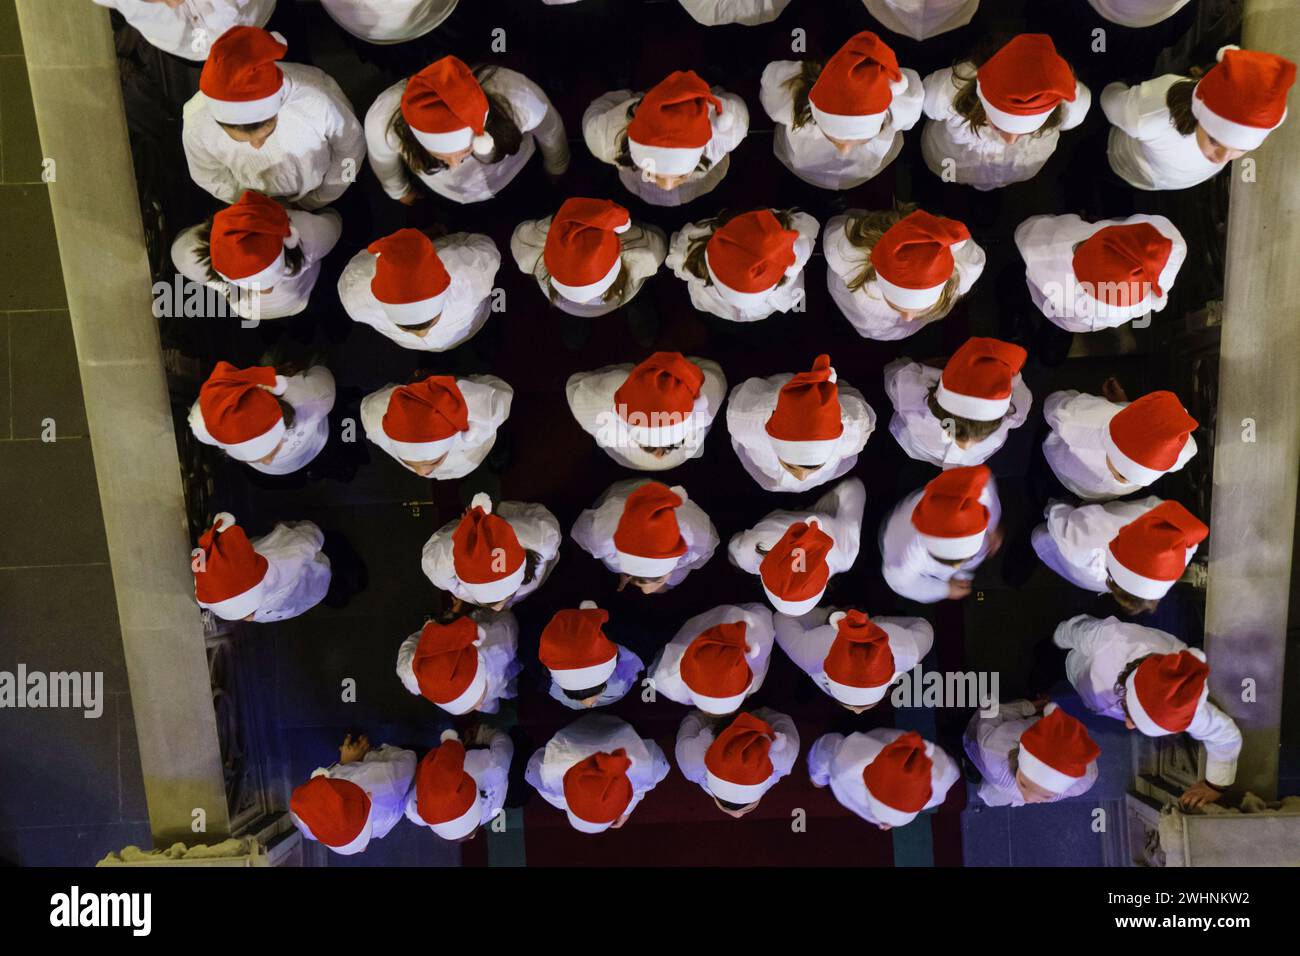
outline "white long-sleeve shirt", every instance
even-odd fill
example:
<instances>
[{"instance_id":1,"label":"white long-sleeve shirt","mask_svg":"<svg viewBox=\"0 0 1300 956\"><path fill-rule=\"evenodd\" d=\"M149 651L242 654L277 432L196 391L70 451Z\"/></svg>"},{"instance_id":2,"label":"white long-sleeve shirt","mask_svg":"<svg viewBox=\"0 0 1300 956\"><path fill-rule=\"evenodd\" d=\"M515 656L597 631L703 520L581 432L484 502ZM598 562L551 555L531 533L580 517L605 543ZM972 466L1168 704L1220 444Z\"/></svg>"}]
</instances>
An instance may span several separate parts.
<instances>
[{"instance_id":1,"label":"white long-sleeve shirt","mask_svg":"<svg viewBox=\"0 0 1300 956\"><path fill-rule=\"evenodd\" d=\"M560 810L568 810L564 789L564 774L576 764L598 752L610 753L622 748L631 762L627 774L633 789L633 797L624 814L630 814L645 796L668 774L670 766L661 748L653 740L641 738L629 724L619 718L605 714L586 714L557 732L545 746L534 753L527 764L524 778L550 804Z\"/></svg>"},{"instance_id":2,"label":"white long-sleeve shirt","mask_svg":"<svg viewBox=\"0 0 1300 956\"><path fill-rule=\"evenodd\" d=\"M908 732L898 728L876 728L869 731L850 734L829 733L816 740L808 754L809 775L815 786L829 786L836 799L846 808L868 822L879 825L870 807L863 772L866 766L875 760L883 748ZM932 762L931 782L932 796L921 810L928 810L942 803L951 787L960 777L959 765L938 745L927 742L927 754Z\"/></svg>"},{"instance_id":3,"label":"white long-sleeve shirt","mask_svg":"<svg viewBox=\"0 0 1300 956\"><path fill-rule=\"evenodd\" d=\"M881 531L882 573L886 582L894 591L902 596L921 603L935 603L947 598L951 580L970 580L979 566L989 554L991 533L1000 524L1001 508L994 479L990 477L979 499L990 512L985 538L976 554L956 568L938 561L928 552L911 520L912 513L924 492L923 488L906 496L885 519Z\"/></svg>"},{"instance_id":4,"label":"white long-sleeve shirt","mask_svg":"<svg viewBox=\"0 0 1300 956\"><path fill-rule=\"evenodd\" d=\"M514 745L508 735L496 729L492 734L486 747L466 747L464 765L464 771L474 779L479 793L481 810L479 826L488 826L501 810L507 797L509 768L514 755ZM406 818L416 826L431 827L419 816L417 789L412 785L406 799L404 809Z\"/></svg>"},{"instance_id":5,"label":"white long-sleeve shirt","mask_svg":"<svg viewBox=\"0 0 1300 956\"><path fill-rule=\"evenodd\" d=\"M761 77L760 100L765 112L776 125L773 148L776 158L797 177L814 186L825 189L845 190L854 188L873 178L897 158L903 147L903 132L912 129L921 117L924 93L920 76L913 69L900 70L908 83L906 89L894 95L881 130L869 141L857 145L847 154L841 154L822 132L813 118L798 128L794 127L793 92L786 84L802 72L802 61L781 60L768 63Z\"/></svg>"},{"instance_id":6,"label":"white long-sleeve shirt","mask_svg":"<svg viewBox=\"0 0 1300 956\"><path fill-rule=\"evenodd\" d=\"M1190 0L1087 0L1093 9L1104 18L1120 25L1132 28L1145 28L1168 19L1185 6Z\"/></svg>"},{"instance_id":7,"label":"white long-sleeve shirt","mask_svg":"<svg viewBox=\"0 0 1300 956\"><path fill-rule=\"evenodd\" d=\"M649 483L651 479L637 478L616 482L600 495L592 508L584 510L577 519L570 533L577 544L616 574L622 573L613 539L629 496L637 489ZM676 587L694 570L704 565L712 556L719 542L717 530L703 509L687 497L675 511L680 533L688 548L668 577L666 588Z\"/></svg>"},{"instance_id":8,"label":"white long-sleeve shirt","mask_svg":"<svg viewBox=\"0 0 1300 956\"><path fill-rule=\"evenodd\" d=\"M831 576L848 570L856 562L860 547L861 527L866 500L865 487L860 479L851 477L843 480L823 494L809 510L791 511L778 510L771 512L750 529L736 533L729 541L728 555L732 563L746 572L757 575L764 557L780 540L793 523L815 519L819 527L833 539L833 545L826 558Z\"/></svg>"},{"instance_id":9,"label":"white long-sleeve shirt","mask_svg":"<svg viewBox=\"0 0 1300 956\"><path fill-rule=\"evenodd\" d=\"M1105 398L1071 390L1064 390L1050 394L1044 403L1044 417L1051 431L1043 444L1044 455L1054 474L1068 490L1085 501L1107 501L1138 491L1144 485L1117 480L1108 466L1105 440L1111 419L1129 403L1113 403ZM1196 453L1196 441L1190 435L1171 471L1180 470Z\"/></svg>"},{"instance_id":10,"label":"white long-sleeve shirt","mask_svg":"<svg viewBox=\"0 0 1300 956\"><path fill-rule=\"evenodd\" d=\"M415 39L434 29L450 16L457 6L458 0L320 0L327 13L339 26L360 39L380 45L393 44Z\"/></svg>"},{"instance_id":11,"label":"white long-sleeve shirt","mask_svg":"<svg viewBox=\"0 0 1300 956\"><path fill-rule=\"evenodd\" d=\"M663 231L653 225L633 222L626 232L619 235L622 266L626 281L622 297L615 299L601 297L585 303L575 302L554 291L542 261L553 215L543 219L522 221L514 230L509 247L520 272L534 276L543 295L559 309L569 314L582 317L597 317L613 311L630 301L648 279L655 275L667 255L667 240Z\"/></svg>"},{"instance_id":12,"label":"white long-sleeve shirt","mask_svg":"<svg viewBox=\"0 0 1300 956\"><path fill-rule=\"evenodd\" d=\"M663 649L650 666L649 673L655 692L679 704L694 705L694 697L680 674L682 657L691 643L705 631L720 624L744 622L746 626L745 639L747 645L753 648L753 656L746 659L752 675L750 688L746 692L747 697L761 688L769 666L774 640L773 616L771 610L762 604L749 603L738 605L720 605L689 619Z\"/></svg>"},{"instance_id":13,"label":"white long-sleeve shirt","mask_svg":"<svg viewBox=\"0 0 1300 956\"><path fill-rule=\"evenodd\" d=\"M344 847L328 847L334 852L349 855L363 852L371 840L385 837L402 817L417 765L417 758L415 752L387 744L371 750L360 760L316 770L310 775L350 781L365 791L371 802L368 823L370 832L368 839L358 839ZM307 839L317 839L300 819L290 811L291 819Z\"/></svg>"},{"instance_id":14,"label":"white long-sleeve shirt","mask_svg":"<svg viewBox=\"0 0 1300 956\"><path fill-rule=\"evenodd\" d=\"M1151 496L1133 501L1112 501L1076 506L1054 501L1043 511L1048 520L1037 527L1030 539L1036 552L1045 564L1076 587L1102 594L1106 593L1106 547L1126 524L1134 522L1161 503L1161 498ZM1188 563L1196 552L1196 544L1187 549Z\"/></svg>"},{"instance_id":15,"label":"white long-sleeve shirt","mask_svg":"<svg viewBox=\"0 0 1300 956\"><path fill-rule=\"evenodd\" d=\"M354 321L370 326L403 348L433 352L443 352L462 344L478 332L490 317L495 276L501 263L501 256L495 244L488 236L470 233L457 233L434 240L433 245L450 278L439 318L433 326L421 334L402 328L390 319L370 288L376 269L377 257L366 249L360 250L345 267L338 282L338 293L344 309Z\"/></svg>"},{"instance_id":16,"label":"white long-sleeve shirt","mask_svg":"<svg viewBox=\"0 0 1300 956\"><path fill-rule=\"evenodd\" d=\"M674 755L678 768L687 780L698 785L708 793L708 772L705 761L706 754L719 732L729 725L731 718L712 719L698 710L692 710L683 720L677 732ZM772 774L765 783L762 796L791 772L797 760L800 744L800 738L794 720L786 714L761 706L748 712L772 726L775 738L769 749L768 756L773 768Z\"/></svg>"},{"instance_id":17,"label":"white long-sleeve shirt","mask_svg":"<svg viewBox=\"0 0 1300 956\"><path fill-rule=\"evenodd\" d=\"M929 395L941 379L942 370L903 357L890 362L884 369L885 388L895 409L888 429L909 457L946 469L982 464L1003 447L1011 431L1025 423L1032 405L1032 396L1019 373L1012 379L1012 405L995 432L966 448L961 448L928 406Z\"/></svg>"},{"instance_id":18,"label":"white long-sleeve shirt","mask_svg":"<svg viewBox=\"0 0 1300 956\"><path fill-rule=\"evenodd\" d=\"M1156 296L1154 288L1150 290L1151 312L1162 312L1187 251L1186 242L1171 221L1162 216L1136 214L1125 219L1104 220L1093 223L1086 222L1074 213L1059 216L1041 215L1027 218L1015 230L1014 239L1026 267L1026 280L1033 302L1051 322L1068 332L1083 333L1121 326L1133 319L1122 315L1097 315L1097 302L1079 290L1073 266L1075 247L1107 226L1148 223L1173 242L1169 257L1157 281L1161 292Z\"/></svg>"},{"instance_id":19,"label":"white long-sleeve shirt","mask_svg":"<svg viewBox=\"0 0 1300 956\"><path fill-rule=\"evenodd\" d=\"M592 709L610 705L620 700L636 685L638 677L645 669L645 665L639 656L622 645L616 645L618 651L614 673L606 681L605 689L590 706ZM552 680L549 689L549 696L571 710L587 710L580 701L568 697L560 687Z\"/></svg>"},{"instance_id":20,"label":"white long-sleeve shirt","mask_svg":"<svg viewBox=\"0 0 1300 956\"><path fill-rule=\"evenodd\" d=\"M1197 143L1195 132L1184 136L1174 127L1166 100L1169 89L1188 77L1166 74L1130 87L1115 81L1104 88L1099 103L1112 128L1109 135L1107 155L1113 172L1135 188L1148 191L1185 189L1205 181L1218 174L1228 163L1214 163L1205 156Z\"/></svg>"},{"instance_id":21,"label":"white long-sleeve shirt","mask_svg":"<svg viewBox=\"0 0 1300 956\"><path fill-rule=\"evenodd\" d=\"M836 609L825 605L799 618L779 613L774 616L775 638L777 644L793 663L812 678L817 687L825 693L830 694L824 667L825 659L837 637L838 629L828 623L828 618ZM872 622L882 628L888 636L888 643L894 659L894 679L911 671L926 656L933 644L933 627L927 620L914 617L871 617Z\"/></svg>"},{"instance_id":22,"label":"white long-sleeve shirt","mask_svg":"<svg viewBox=\"0 0 1300 956\"><path fill-rule=\"evenodd\" d=\"M505 102L523 135L518 151L494 163L482 162L472 155L457 166L430 173L415 173L406 166L398 150L398 142L389 125L398 112L407 81L401 79L379 95L366 113L364 124L370 164L383 189L392 199L402 199L413 187L410 177L417 176L434 193L457 203L472 203L488 200L505 188L523 168L537 148L541 149L545 168L548 173L562 173L569 165L569 151L562 120L543 90L526 76L499 66L481 84L485 92Z\"/></svg>"},{"instance_id":23,"label":"white long-sleeve shirt","mask_svg":"<svg viewBox=\"0 0 1300 956\"><path fill-rule=\"evenodd\" d=\"M978 791L979 798L989 807L1011 806L1016 807L1027 805L1016 781L1020 737L1041 718L1033 701L1018 700L1001 704L996 716L990 717L979 711L972 716L963 739L963 748L983 779ZM1044 802L1053 802L1081 795L1091 789L1098 776L1097 764L1094 760L1087 766L1084 776L1063 792Z\"/></svg>"},{"instance_id":24,"label":"white long-sleeve shirt","mask_svg":"<svg viewBox=\"0 0 1300 956\"><path fill-rule=\"evenodd\" d=\"M730 117L728 129L718 129L718 116L712 116L712 136L702 153L712 164L703 171L696 169L676 188L666 191L645 177L638 167L618 167L619 179L627 190L653 206L681 206L711 191L724 179L729 166L729 155L747 135L749 122L748 110L743 98L714 86L711 91L723 102L724 114ZM643 95L626 89L603 94L584 111L582 126L584 139L592 155L601 162L615 165L629 124L628 108Z\"/></svg>"},{"instance_id":25,"label":"white long-sleeve shirt","mask_svg":"<svg viewBox=\"0 0 1300 956\"><path fill-rule=\"evenodd\" d=\"M864 0L864 4L873 17L887 29L919 41L959 28L970 22L979 7L979 0Z\"/></svg>"},{"instance_id":26,"label":"white long-sleeve shirt","mask_svg":"<svg viewBox=\"0 0 1300 956\"><path fill-rule=\"evenodd\" d=\"M580 372L570 376L566 384L566 396L570 410L577 422L611 458L624 467L642 471L666 471L700 456L710 428L725 401L727 383L720 365L712 360L687 355L688 360L701 367L705 377L699 394L702 399L692 419L695 423L679 446L658 457L636 444L629 433L626 423L615 410L615 395L635 366L631 363L609 366L589 372Z\"/></svg>"},{"instance_id":27,"label":"white long-sleeve shirt","mask_svg":"<svg viewBox=\"0 0 1300 956\"><path fill-rule=\"evenodd\" d=\"M1067 650L1066 675L1086 706L1095 713L1121 720L1126 718L1114 685L1130 662L1151 654L1173 654L1187 649L1188 645L1164 631L1118 620L1115 616L1100 619L1086 615L1078 615L1059 624L1052 639L1057 646ZM1242 746L1242 736L1235 722L1207 698L1201 701L1186 732L1206 747L1206 780L1213 785L1224 788L1235 780L1237 760Z\"/></svg>"},{"instance_id":28,"label":"white long-sleeve shirt","mask_svg":"<svg viewBox=\"0 0 1300 956\"><path fill-rule=\"evenodd\" d=\"M822 240L828 290L837 307L861 336L879 341L894 341L909 337L931 323L946 317L962 295L966 295L983 272L986 260L985 251L971 238L952 251L958 280L957 295L945 310L906 320L888 303L874 278L855 290L850 290L849 285L863 270L866 250L859 249L849 242L845 232L848 220L863 215L865 211L856 209L834 217L828 221Z\"/></svg>"},{"instance_id":29,"label":"white long-sleeve shirt","mask_svg":"<svg viewBox=\"0 0 1300 956\"><path fill-rule=\"evenodd\" d=\"M476 375L457 380L457 385L466 403L469 429L453 436L444 460L428 477L434 480L463 478L479 466L495 444L499 428L509 416L514 390L501 379L491 375ZM366 396L360 406L362 424L366 437L409 471L418 474L398 453L391 440L383 430L382 422L396 385L389 385Z\"/></svg>"},{"instance_id":30,"label":"white long-sleeve shirt","mask_svg":"<svg viewBox=\"0 0 1300 956\"><path fill-rule=\"evenodd\" d=\"M734 388L729 398L726 420L732 446L747 473L766 491L798 492L807 490L837 479L851 471L876 427L876 415L860 392L843 382L837 382L843 430L826 462L819 468L800 480L781 465L779 457L765 426L775 410L781 388L793 377L793 373L784 373L764 378L750 378Z\"/></svg>"},{"instance_id":31,"label":"white long-sleeve shirt","mask_svg":"<svg viewBox=\"0 0 1300 956\"><path fill-rule=\"evenodd\" d=\"M205 94L198 93L184 106L182 140L191 176L196 184L224 203L233 203L247 189L308 209L319 209L335 201L358 176L367 150L362 128L340 86L322 70L301 64L279 63L285 88L274 131L260 148L232 139L213 118Z\"/></svg>"},{"instance_id":32,"label":"white long-sleeve shirt","mask_svg":"<svg viewBox=\"0 0 1300 956\"><path fill-rule=\"evenodd\" d=\"M1108 572L1106 566L1107 547L1121 528L1140 517L1161 503L1161 498L1149 496L1139 500L1098 503L1076 506L1059 502L1051 502L1045 510L1046 522L1035 529L1031 538L1036 553L1053 571L1077 586L1098 593L1106 593ZM1189 552L1189 558L1196 551L1195 546Z\"/></svg>"},{"instance_id":33,"label":"white long-sleeve shirt","mask_svg":"<svg viewBox=\"0 0 1300 956\"><path fill-rule=\"evenodd\" d=\"M310 521L278 522L268 534L249 540L253 549L267 560L268 567L263 583L263 597L251 620L258 623L272 623L298 616L313 608L326 596L331 580L330 560L322 551L324 536L320 528Z\"/></svg>"},{"instance_id":34,"label":"white long-sleeve shirt","mask_svg":"<svg viewBox=\"0 0 1300 956\"><path fill-rule=\"evenodd\" d=\"M281 445L270 463L255 461L243 463L256 470L268 475L286 475L305 467L323 450L329 439L328 415L335 402L335 383L332 373L323 366L314 366L305 371L286 377L286 390L277 398L294 408L294 423L286 428ZM201 442L218 447L223 447L206 429L198 399L191 406L188 421L195 438Z\"/></svg>"},{"instance_id":35,"label":"white long-sleeve shirt","mask_svg":"<svg viewBox=\"0 0 1300 956\"><path fill-rule=\"evenodd\" d=\"M507 607L513 606L539 588L549 575L558 561L562 535L558 521L550 511L540 504L504 501L494 504L493 512L510 524L523 548L537 556L538 562L531 580L527 580L507 600ZM452 534L462 519L458 516L434 532L425 544L422 553L422 568L434 586L470 604L476 603L456 574L453 558Z\"/></svg>"},{"instance_id":36,"label":"white long-sleeve shirt","mask_svg":"<svg viewBox=\"0 0 1300 956\"><path fill-rule=\"evenodd\" d=\"M194 61L205 61L212 44L225 32L235 26L264 27L274 11L277 0L184 0L178 7L154 0L93 0L96 4L115 10L153 46L167 53Z\"/></svg>"},{"instance_id":37,"label":"white long-sleeve shirt","mask_svg":"<svg viewBox=\"0 0 1300 956\"><path fill-rule=\"evenodd\" d=\"M779 16L792 0L679 0L682 6L693 19L705 26L732 24L753 26L770 22Z\"/></svg>"},{"instance_id":38,"label":"white long-sleeve shirt","mask_svg":"<svg viewBox=\"0 0 1300 956\"><path fill-rule=\"evenodd\" d=\"M296 274L278 279L271 288L257 291L236 289L222 279L210 280L207 266L200 260L200 248L210 237L200 235L202 224L189 227L178 234L171 247L171 257L176 271L193 282L218 291L226 299L230 312L244 319L269 320L294 316L305 310L320 272L321 262L337 243L342 233L342 219L335 210L323 210L316 213L298 210L287 210L291 226L298 233L302 262Z\"/></svg>"},{"instance_id":39,"label":"white long-sleeve shirt","mask_svg":"<svg viewBox=\"0 0 1300 956\"><path fill-rule=\"evenodd\" d=\"M988 123L972 132L966 119L954 109L954 98L958 88L953 81L954 68L945 68L930 74L924 81L925 96L924 111L928 119L922 135L922 151L927 167L946 182L958 182L985 191L1028 180L1036 175L1055 151L1061 131L1075 128L1083 122L1091 101L1090 90L1077 81L1075 101L1062 101L1063 119L1059 126L1036 135L1025 135L1012 144L1005 143ZM962 76L974 76L974 67L968 62L959 65Z\"/></svg>"},{"instance_id":40,"label":"white long-sleeve shirt","mask_svg":"<svg viewBox=\"0 0 1300 956\"><path fill-rule=\"evenodd\" d=\"M515 679L522 668L517 659L518 623L514 615L508 611L475 613L474 619L483 632L481 644L477 648L487 679L485 695L476 712L497 714L501 699L513 699L516 695ZM395 670L404 687L413 695L422 695L413 667L413 661L418 648L421 631L415 631L399 647Z\"/></svg>"},{"instance_id":41,"label":"white long-sleeve shirt","mask_svg":"<svg viewBox=\"0 0 1300 956\"><path fill-rule=\"evenodd\" d=\"M686 269L686 257L691 244L714 234L715 226L704 222L687 223L672 235L666 261L668 267L678 279L686 282L692 304L696 309L733 322L755 322L768 317L775 312L785 313L802 308L806 298L803 270L814 249L819 228L817 220L806 213L795 211L791 218L791 228L800 234L794 245L796 275L786 277L751 308L741 310L722 297L711 279L699 277Z\"/></svg>"}]
</instances>

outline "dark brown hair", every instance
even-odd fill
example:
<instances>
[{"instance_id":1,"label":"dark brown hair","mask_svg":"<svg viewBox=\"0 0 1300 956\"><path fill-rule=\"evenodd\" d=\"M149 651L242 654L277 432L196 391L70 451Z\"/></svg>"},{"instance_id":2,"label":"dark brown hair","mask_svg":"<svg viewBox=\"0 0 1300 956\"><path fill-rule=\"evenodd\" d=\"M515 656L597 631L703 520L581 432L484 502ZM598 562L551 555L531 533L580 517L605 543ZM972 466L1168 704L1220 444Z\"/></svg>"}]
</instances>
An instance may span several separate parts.
<instances>
[{"instance_id":1,"label":"dark brown hair","mask_svg":"<svg viewBox=\"0 0 1300 956\"><path fill-rule=\"evenodd\" d=\"M201 266L205 269L208 281L214 283L224 283L228 281L213 267L211 260L211 238L214 216L209 216L199 227L196 234L197 242L196 254ZM286 268L285 277L295 276L304 265L304 254L300 246L290 247L286 245L284 249Z\"/></svg>"},{"instance_id":2,"label":"dark brown hair","mask_svg":"<svg viewBox=\"0 0 1300 956\"><path fill-rule=\"evenodd\" d=\"M620 252L620 271L612 285L599 297L599 301L609 303L622 303L628 294L630 283L630 278L626 266L622 261ZM552 284L550 275L545 265L544 258L539 256L534 269L534 274L541 284L546 293L549 302L554 306L562 297Z\"/></svg>"},{"instance_id":3,"label":"dark brown hair","mask_svg":"<svg viewBox=\"0 0 1300 956\"><path fill-rule=\"evenodd\" d=\"M971 441L982 441L993 435L1000 427L1006 416L1014 411L1014 404L1007 413L995 420L989 421L975 420L957 416L946 410L940 405L936 396L937 384L930 388L927 399L927 408L941 423L947 420L953 423L952 435L954 440L962 442Z\"/></svg>"},{"instance_id":4,"label":"dark brown hair","mask_svg":"<svg viewBox=\"0 0 1300 956\"><path fill-rule=\"evenodd\" d=\"M724 209L713 217L701 221L698 225L707 227L707 231L689 240L683 260L683 269L708 285L713 284L704 259L707 244L717 230L738 216L744 213ZM788 209L772 210L775 217L784 230L793 230L794 215L799 209L792 207ZM777 285L779 286L790 280L790 276L783 276Z\"/></svg>"},{"instance_id":5,"label":"dark brown hair","mask_svg":"<svg viewBox=\"0 0 1300 956\"><path fill-rule=\"evenodd\" d=\"M1198 124L1197 120L1192 111L1192 99L1195 88L1204 70L1198 67L1194 67L1188 71L1188 77L1173 84L1166 93L1166 106L1170 113L1170 123L1181 136L1188 136L1194 134Z\"/></svg>"},{"instance_id":6,"label":"dark brown hair","mask_svg":"<svg viewBox=\"0 0 1300 956\"><path fill-rule=\"evenodd\" d=\"M1108 575L1106 585L1109 593L1124 614L1131 617L1141 614L1153 612L1158 606L1160 600L1141 598L1130 593L1123 589Z\"/></svg>"},{"instance_id":7,"label":"dark brown hair","mask_svg":"<svg viewBox=\"0 0 1300 956\"><path fill-rule=\"evenodd\" d=\"M639 169L631 157L626 126L618 135L617 140L614 164L620 168ZM628 106L626 114L628 122L630 123L643 97L638 95ZM693 172L701 172L710 168L713 162L706 156L702 154L699 162Z\"/></svg>"},{"instance_id":8,"label":"dark brown hair","mask_svg":"<svg viewBox=\"0 0 1300 956\"><path fill-rule=\"evenodd\" d=\"M490 165L517 153L523 141L523 135L509 102L485 87L497 70L495 66L478 66L472 72L483 89L489 105L488 115L485 124L485 132L494 140L494 151L484 161ZM408 169L416 175L432 175L450 168L447 164L435 157L421 145L403 116L399 105L389 122L389 131L396 140L399 155Z\"/></svg>"},{"instance_id":9,"label":"dark brown hair","mask_svg":"<svg viewBox=\"0 0 1300 956\"><path fill-rule=\"evenodd\" d=\"M1011 40L1005 36L992 36L982 41L968 57L955 63L952 69L952 81L957 90L953 99L953 109L966 120L966 124L972 132L977 132L990 122L976 91L976 71ZM1063 104L1059 104L1039 129L1028 135L1032 137L1038 137L1058 128L1063 120L1065 108Z\"/></svg>"}]
</instances>

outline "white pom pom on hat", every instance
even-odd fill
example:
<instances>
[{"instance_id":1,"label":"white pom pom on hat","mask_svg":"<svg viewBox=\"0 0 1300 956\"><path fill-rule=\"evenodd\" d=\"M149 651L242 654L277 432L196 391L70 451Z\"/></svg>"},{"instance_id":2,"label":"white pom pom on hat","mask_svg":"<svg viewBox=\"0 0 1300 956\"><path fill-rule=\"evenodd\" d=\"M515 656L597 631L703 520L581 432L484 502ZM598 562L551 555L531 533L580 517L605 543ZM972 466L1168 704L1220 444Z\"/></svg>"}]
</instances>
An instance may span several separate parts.
<instances>
[{"instance_id":1,"label":"white pom pom on hat","mask_svg":"<svg viewBox=\"0 0 1300 956\"><path fill-rule=\"evenodd\" d=\"M441 744L451 740L459 740L460 738L458 732L453 728L443 731L439 739Z\"/></svg>"},{"instance_id":2,"label":"white pom pom on hat","mask_svg":"<svg viewBox=\"0 0 1300 956\"><path fill-rule=\"evenodd\" d=\"M495 142L493 137L485 131L484 133L474 136L471 143L472 150L475 155L482 156L489 156L495 151Z\"/></svg>"},{"instance_id":3,"label":"white pom pom on hat","mask_svg":"<svg viewBox=\"0 0 1300 956\"><path fill-rule=\"evenodd\" d=\"M479 492L474 495L470 504L470 508L481 508L485 513L492 514L492 502L490 497L487 493Z\"/></svg>"}]
</instances>

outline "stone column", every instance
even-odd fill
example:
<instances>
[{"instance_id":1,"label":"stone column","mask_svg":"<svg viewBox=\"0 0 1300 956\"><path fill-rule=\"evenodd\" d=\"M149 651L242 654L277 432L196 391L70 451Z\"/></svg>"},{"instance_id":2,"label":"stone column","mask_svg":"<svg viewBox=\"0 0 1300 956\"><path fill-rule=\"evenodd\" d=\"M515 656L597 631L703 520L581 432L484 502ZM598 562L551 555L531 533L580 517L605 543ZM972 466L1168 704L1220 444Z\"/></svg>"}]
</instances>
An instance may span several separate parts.
<instances>
[{"instance_id":1,"label":"stone column","mask_svg":"<svg viewBox=\"0 0 1300 956\"><path fill-rule=\"evenodd\" d=\"M1276 796L1287 618L1300 460L1300 108L1300 91L1291 90L1292 115L1258 150L1234 164L1227 238L1226 279L1209 548L1209 578L1205 642L1212 668L1211 693L1242 728L1245 738L1235 790L1250 790L1268 800ZM1300 5L1291 0L1246 0L1241 46L1273 52L1300 63ZM1255 683L1254 702L1242 701L1244 681Z\"/></svg>"},{"instance_id":2,"label":"stone column","mask_svg":"<svg viewBox=\"0 0 1300 956\"><path fill-rule=\"evenodd\" d=\"M88 2L18 0L17 6L43 155L56 164L49 190L83 390L123 640L154 845L214 843L227 837L230 826L200 613L194 602L182 482L156 321L152 313L152 281L145 248L113 39L107 11ZM204 830L191 826L197 810L203 810Z\"/></svg>"}]
</instances>

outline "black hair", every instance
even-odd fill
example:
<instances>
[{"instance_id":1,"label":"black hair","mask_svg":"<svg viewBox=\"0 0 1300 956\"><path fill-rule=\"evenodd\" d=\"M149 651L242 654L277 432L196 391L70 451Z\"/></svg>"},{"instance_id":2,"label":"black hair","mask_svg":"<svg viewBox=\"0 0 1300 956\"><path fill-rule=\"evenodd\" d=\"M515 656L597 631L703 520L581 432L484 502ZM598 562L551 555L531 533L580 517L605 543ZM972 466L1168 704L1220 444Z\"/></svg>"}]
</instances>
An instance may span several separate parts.
<instances>
[{"instance_id":1,"label":"black hair","mask_svg":"<svg viewBox=\"0 0 1300 956\"><path fill-rule=\"evenodd\" d=\"M607 681L590 688L576 690L562 689L563 694L570 700L581 701L601 695L605 690L608 684Z\"/></svg>"},{"instance_id":2,"label":"black hair","mask_svg":"<svg viewBox=\"0 0 1300 956\"><path fill-rule=\"evenodd\" d=\"M196 232L196 255L201 266L205 269L207 281L213 283L224 283L228 281L216 270L211 261L211 237L215 214L206 218ZM297 274L303 266L305 259L303 251L300 246L290 247L286 245L283 249L286 267L284 276L291 277Z\"/></svg>"},{"instance_id":3,"label":"black hair","mask_svg":"<svg viewBox=\"0 0 1300 956\"><path fill-rule=\"evenodd\" d=\"M989 421L972 419L956 416L942 407L936 397L937 385L931 387L927 397L927 408L940 422L949 421L953 423L952 435L954 440L964 442L985 440L997 432L1005 418L1014 411L1014 404L1010 407L1007 413L994 420Z\"/></svg>"},{"instance_id":4,"label":"black hair","mask_svg":"<svg viewBox=\"0 0 1300 956\"><path fill-rule=\"evenodd\" d=\"M626 127L618 136L614 164L620 168L633 169L640 169L631 157L629 142ZM628 106L626 115L629 125L643 97L638 95ZM707 156L702 154L694 172L702 172L712 167L712 161Z\"/></svg>"}]
</instances>

